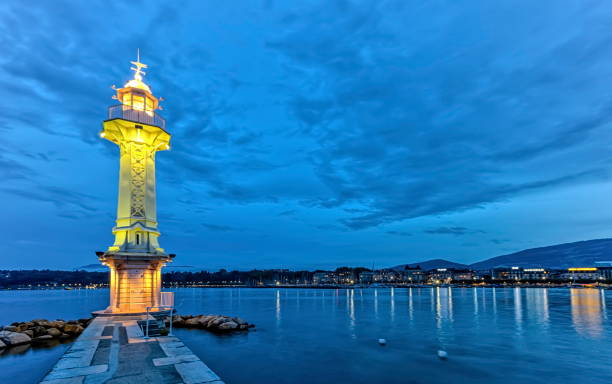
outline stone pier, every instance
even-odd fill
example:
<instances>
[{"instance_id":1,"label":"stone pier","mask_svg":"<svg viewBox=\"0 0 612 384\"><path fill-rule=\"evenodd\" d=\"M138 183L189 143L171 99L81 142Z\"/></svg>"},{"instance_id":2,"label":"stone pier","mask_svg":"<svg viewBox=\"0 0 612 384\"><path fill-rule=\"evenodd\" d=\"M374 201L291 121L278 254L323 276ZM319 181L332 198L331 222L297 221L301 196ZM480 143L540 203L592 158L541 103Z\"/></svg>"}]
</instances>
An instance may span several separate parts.
<instances>
[{"instance_id":1,"label":"stone pier","mask_svg":"<svg viewBox=\"0 0 612 384\"><path fill-rule=\"evenodd\" d=\"M40 383L45 384L137 384L144 383L163 384L170 383L201 384L199 383L223 384L220 378L213 372L176 337L168 336L145 339L137 321L144 320L145 316L111 316L95 318L92 322L66 352Z\"/></svg>"}]
</instances>

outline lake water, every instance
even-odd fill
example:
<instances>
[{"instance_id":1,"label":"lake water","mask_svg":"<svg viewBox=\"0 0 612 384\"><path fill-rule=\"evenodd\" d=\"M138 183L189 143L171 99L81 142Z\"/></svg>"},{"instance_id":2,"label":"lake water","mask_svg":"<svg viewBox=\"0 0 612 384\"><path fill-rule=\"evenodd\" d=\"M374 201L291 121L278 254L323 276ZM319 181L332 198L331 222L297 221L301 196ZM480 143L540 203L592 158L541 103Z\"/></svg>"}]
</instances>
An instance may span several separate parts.
<instances>
[{"instance_id":1,"label":"lake water","mask_svg":"<svg viewBox=\"0 0 612 384\"><path fill-rule=\"evenodd\" d=\"M256 331L244 334L219 336L199 330L177 329L175 333L208 365L229 384L278 383L495 383L514 383L522 381L533 383L612 383L612 330L609 311L612 305L612 292L598 289L478 288L416 288L335 290L309 289L184 288L176 290L175 303L180 314L222 314L238 316L257 325ZM0 324L39 318L80 318L107 305L107 290L76 290L72 291L0 291ZM43 377L67 347L62 345L51 349L29 349L21 354L5 353L0 358L0 383L33 383ZM438 359L436 352L440 349L447 351L450 357L445 361ZM387 346L377 344L379 337L387 340Z\"/></svg>"}]
</instances>

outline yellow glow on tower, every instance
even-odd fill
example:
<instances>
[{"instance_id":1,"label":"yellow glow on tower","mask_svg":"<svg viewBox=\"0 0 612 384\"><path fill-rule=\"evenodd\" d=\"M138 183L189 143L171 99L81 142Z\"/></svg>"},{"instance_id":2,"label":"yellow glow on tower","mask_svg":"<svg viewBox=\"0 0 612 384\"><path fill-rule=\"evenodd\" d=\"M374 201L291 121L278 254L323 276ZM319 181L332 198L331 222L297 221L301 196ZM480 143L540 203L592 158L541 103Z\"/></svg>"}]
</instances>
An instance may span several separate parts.
<instances>
[{"instance_id":1,"label":"yellow glow on tower","mask_svg":"<svg viewBox=\"0 0 612 384\"><path fill-rule=\"evenodd\" d=\"M137 60L132 62L134 77L125 84L123 88L116 89L116 98L121 104L109 107L108 119L104 121L100 136L118 145L120 152L119 187L116 225L113 229L115 240L105 253L99 252L99 260L110 267L111 303L106 312L117 313L133 313L144 312L147 307L159 305L159 300L161 285L161 268L175 256L166 253L158 242L159 232L157 228L155 161L156 152L169 149L170 135L165 129L165 120L155 112L159 107L159 102L143 79L147 65L142 63L139 54Z\"/></svg>"}]
</instances>

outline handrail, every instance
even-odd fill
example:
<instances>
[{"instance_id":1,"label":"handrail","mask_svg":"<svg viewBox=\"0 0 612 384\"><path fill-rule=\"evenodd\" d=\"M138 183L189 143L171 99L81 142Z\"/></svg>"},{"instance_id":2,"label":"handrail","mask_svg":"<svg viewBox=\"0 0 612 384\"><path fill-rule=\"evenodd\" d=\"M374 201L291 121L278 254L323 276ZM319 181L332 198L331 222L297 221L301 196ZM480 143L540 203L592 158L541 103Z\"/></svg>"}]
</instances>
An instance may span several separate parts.
<instances>
[{"instance_id":1,"label":"handrail","mask_svg":"<svg viewBox=\"0 0 612 384\"><path fill-rule=\"evenodd\" d=\"M128 105L120 104L108 107L108 120L118 118L159 127L165 130L166 120L154 111L147 111L134 109Z\"/></svg>"},{"instance_id":2,"label":"handrail","mask_svg":"<svg viewBox=\"0 0 612 384\"><path fill-rule=\"evenodd\" d=\"M167 306L161 305L163 306L154 306L146 307L146 330L145 335L142 339L149 339L149 315L150 309L156 308L163 309L170 309L170 320L169 331L168 336L173 336L172 331L173 322L174 308L173 306Z\"/></svg>"}]
</instances>

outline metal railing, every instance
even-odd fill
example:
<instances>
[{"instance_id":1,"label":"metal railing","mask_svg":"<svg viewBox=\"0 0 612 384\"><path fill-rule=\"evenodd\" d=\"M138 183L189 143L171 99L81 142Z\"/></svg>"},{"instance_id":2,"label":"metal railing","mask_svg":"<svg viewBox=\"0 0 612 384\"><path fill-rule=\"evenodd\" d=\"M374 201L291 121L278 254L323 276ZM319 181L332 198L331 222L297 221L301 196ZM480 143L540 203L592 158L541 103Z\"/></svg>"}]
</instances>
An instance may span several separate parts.
<instances>
[{"instance_id":1,"label":"metal railing","mask_svg":"<svg viewBox=\"0 0 612 384\"><path fill-rule=\"evenodd\" d=\"M144 124L156 126L161 128L165 130L166 123L165 119L153 111L146 111L133 109L128 106L121 104L117 105L111 106L108 109L108 119L112 119L119 118L135 122L139 122Z\"/></svg>"},{"instance_id":2,"label":"metal railing","mask_svg":"<svg viewBox=\"0 0 612 384\"><path fill-rule=\"evenodd\" d=\"M156 308L162 310L169 310L170 316L169 327L169 331L168 336L173 336L172 332L173 328L174 306L169 306L163 305L161 306L154 306L146 307L146 329L144 339L149 339L149 324L151 320L149 320L149 314L150 310Z\"/></svg>"}]
</instances>

